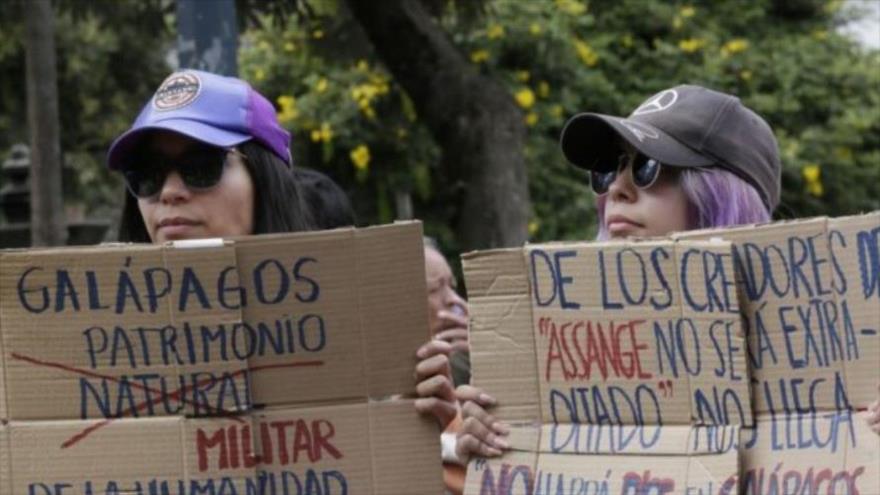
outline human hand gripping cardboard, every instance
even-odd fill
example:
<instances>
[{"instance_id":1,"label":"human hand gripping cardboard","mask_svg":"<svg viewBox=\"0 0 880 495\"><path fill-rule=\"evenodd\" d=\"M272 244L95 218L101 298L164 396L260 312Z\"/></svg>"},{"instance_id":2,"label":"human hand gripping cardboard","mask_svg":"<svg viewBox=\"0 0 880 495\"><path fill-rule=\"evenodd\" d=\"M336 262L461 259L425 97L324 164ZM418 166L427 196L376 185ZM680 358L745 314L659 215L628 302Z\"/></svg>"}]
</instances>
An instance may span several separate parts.
<instances>
[{"instance_id":1,"label":"human hand gripping cardboard","mask_svg":"<svg viewBox=\"0 0 880 495\"><path fill-rule=\"evenodd\" d=\"M444 309L437 312L435 320L440 323L433 335L434 340L440 340L451 344L451 350L447 355L456 352L465 351L469 351L468 334L469 315L463 301L459 304L454 305L451 310Z\"/></svg>"},{"instance_id":2,"label":"human hand gripping cardboard","mask_svg":"<svg viewBox=\"0 0 880 495\"><path fill-rule=\"evenodd\" d=\"M416 391L419 398L415 400L415 407L422 414L432 414L436 419L442 431L449 425L458 414L458 405L451 375L451 368L448 355L453 351L453 344L446 341L434 339L428 342L418 349L416 354L419 360L416 366L416 377L418 381Z\"/></svg>"},{"instance_id":3,"label":"human hand gripping cardboard","mask_svg":"<svg viewBox=\"0 0 880 495\"><path fill-rule=\"evenodd\" d=\"M437 311L432 320L437 328L431 328L433 338L418 349L416 354L419 361L416 367L416 375L418 382L416 389L418 396L415 405L418 411L423 414L431 414L436 418L441 430L445 430L458 414L459 408L452 377L452 369L449 357L455 352L468 351L468 314L465 302L458 297L448 308Z\"/></svg>"},{"instance_id":4,"label":"human hand gripping cardboard","mask_svg":"<svg viewBox=\"0 0 880 495\"><path fill-rule=\"evenodd\" d=\"M878 398L873 403L868 406L867 410L868 414L867 419L868 424L873 431L879 435L880 435L880 384L878 384Z\"/></svg>"},{"instance_id":5,"label":"human hand gripping cardboard","mask_svg":"<svg viewBox=\"0 0 880 495\"><path fill-rule=\"evenodd\" d=\"M485 393L482 389L468 385L462 385L456 391L457 398L461 403L463 422L462 428L457 437L456 454L460 459L468 459L473 455L484 457L494 457L502 455L502 451L511 448L505 438L509 433L509 427L488 412L487 408L494 406L497 402L495 398Z\"/></svg>"}]
</instances>

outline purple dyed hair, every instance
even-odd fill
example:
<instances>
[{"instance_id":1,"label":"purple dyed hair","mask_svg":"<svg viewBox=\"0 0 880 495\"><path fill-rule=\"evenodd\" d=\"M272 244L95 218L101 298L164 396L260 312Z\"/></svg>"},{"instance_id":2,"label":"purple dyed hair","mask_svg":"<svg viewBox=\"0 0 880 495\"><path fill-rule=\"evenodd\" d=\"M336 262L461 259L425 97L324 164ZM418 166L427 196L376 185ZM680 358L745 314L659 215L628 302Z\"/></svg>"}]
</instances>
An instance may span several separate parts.
<instances>
[{"instance_id":1,"label":"purple dyed hair","mask_svg":"<svg viewBox=\"0 0 880 495\"><path fill-rule=\"evenodd\" d=\"M770 221L770 213L755 188L731 172L716 167L683 169L678 177L688 201L688 229L724 227ZM599 226L598 240L608 240L609 236L604 220L605 206L608 195L603 195L597 198L597 207Z\"/></svg>"}]
</instances>

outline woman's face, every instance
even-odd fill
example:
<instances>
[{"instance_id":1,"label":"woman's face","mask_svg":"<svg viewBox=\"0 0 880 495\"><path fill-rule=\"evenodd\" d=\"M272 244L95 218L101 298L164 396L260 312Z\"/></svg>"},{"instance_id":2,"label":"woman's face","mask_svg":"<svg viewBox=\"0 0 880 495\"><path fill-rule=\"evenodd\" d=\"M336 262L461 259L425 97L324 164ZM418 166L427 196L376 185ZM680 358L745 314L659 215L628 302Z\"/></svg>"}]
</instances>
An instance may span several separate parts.
<instances>
[{"instance_id":1,"label":"woman's face","mask_svg":"<svg viewBox=\"0 0 880 495\"><path fill-rule=\"evenodd\" d=\"M194 190L188 187L175 169L169 172L158 194L152 198L138 198L138 206L151 239L155 243L172 240L235 236L252 234L253 229L254 185L239 153L229 152L226 157L226 163L221 177L217 185L206 189ZM150 144L154 152L164 156L173 162L175 158L183 156L190 148L198 146L198 142L175 133L161 132L152 136Z\"/></svg>"},{"instance_id":2,"label":"woman's face","mask_svg":"<svg viewBox=\"0 0 880 495\"><path fill-rule=\"evenodd\" d=\"M626 142L623 147L626 154L625 167L609 187L605 204L604 217L605 225L610 238L617 239L637 237L664 236L672 232L688 229L688 203L675 171L663 166L657 181L646 189L640 189L634 184L632 174L632 165L638 153Z\"/></svg>"}]
</instances>

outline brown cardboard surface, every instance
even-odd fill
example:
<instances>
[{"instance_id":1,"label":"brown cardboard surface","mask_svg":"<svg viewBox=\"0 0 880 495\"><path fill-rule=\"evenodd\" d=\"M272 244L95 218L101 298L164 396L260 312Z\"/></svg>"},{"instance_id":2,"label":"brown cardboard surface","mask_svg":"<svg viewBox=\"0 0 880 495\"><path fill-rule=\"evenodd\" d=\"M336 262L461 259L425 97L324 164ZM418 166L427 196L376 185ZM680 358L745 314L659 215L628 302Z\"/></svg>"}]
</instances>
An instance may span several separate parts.
<instances>
[{"instance_id":1,"label":"brown cardboard surface","mask_svg":"<svg viewBox=\"0 0 880 495\"><path fill-rule=\"evenodd\" d=\"M744 337L741 328L730 242L717 241L650 241L607 243L558 243L523 248L470 253L462 257L471 306L471 358L474 384L489 391L501 404L493 413L513 426L508 440L514 449L499 459L473 462L469 468L466 493L533 493L524 488L532 483L543 493L593 493L603 484L614 493L674 487L676 494L690 487L736 487L738 425L752 425ZM644 469L648 454L652 468Z\"/></svg>"},{"instance_id":2,"label":"brown cardboard surface","mask_svg":"<svg viewBox=\"0 0 880 495\"><path fill-rule=\"evenodd\" d=\"M747 494L794 493L850 493L873 494L880 493L880 437L869 429L863 413L845 411L814 414L771 416L759 416L755 429L745 430L742 436L743 462L741 485Z\"/></svg>"},{"instance_id":3,"label":"brown cardboard surface","mask_svg":"<svg viewBox=\"0 0 880 495\"><path fill-rule=\"evenodd\" d=\"M0 451L0 461L11 464L13 476L0 478L6 484L2 493L56 493L58 485L66 487L59 493L113 493L111 486L118 486L118 492L149 493L149 486L170 486L173 494L180 483L190 487L194 484L207 493L251 493L255 487L274 488L264 493L344 493L385 494L430 493L439 491L436 477L425 477L425 472L439 472L436 450L413 449L412 438L435 437L436 427L414 413L412 400L275 410L232 418L189 418L175 417L123 419L110 422L102 433L72 447L60 447L67 439L101 420L39 421L15 422L0 432L4 447ZM191 488L185 493L202 493Z\"/></svg>"},{"instance_id":4,"label":"brown cardboard surface","mask_svg":"<svg viewBox=\"0 0 880 495\"><path fill-rule=\"evenodd\" d=\"M414 352L428 337L421 225L415 221L373 228L241 238L196 247L137 245L0 252L0 396L0 494L151 493L151 489L205 493L245 493L272 488L268 493L325 493L405 494L439 492L442 486L437 425L417 414L411 399L398 398L414 392Z\"/></svg>"},{"instance_id":5,"label":"brown cardboard surface","mask_svg":"<svg viewBox=\"0 0 880 495\"><path fill-rule=\"evenodd\" d=\"M203 414L209 412L194 410L220 407L228 411L247 410L248 395L241 371L247 367L246 361L220 355L222 348L212 346L203 354L191 346L193 358L182 364L175 356L186 353L180 345L161 345L174 339L182 344L183 321L195 328L206 322L213 328L240 322L240 312L224 309L215 301L199 298L195 280L216 280L227 266L235 267L232 247L186 250L155 246L132 246L123 248L96 247L0 253L3 260L0 289L0 337L3 341L6 397L9 419L61 419L153 415L172 413ZM198 386L200 382L228 376L229 388ZM166 386L167 407L157 407L153 399ZM165 297L157 296L167 288L165 274L170 274L181 283L172 286ZM150 283L156 296L150 303ZM186 392L173 395L171 391L180 389Z\"/></svg>"},{"instance_id":6,"label":"brown cardboard surface","mask_svg":"<svg viewBox=\"0 0 880 495\"><path fill-rule=\"evenodd\" d=\"M869 214L835 219L820 218L730 229L702 231L675 235L680 239L720 237L734 242L737 261L740 299L747 328L753 376L758 381L752 389L756 413L800 413L865 407L877 397L877 385L880 381L880 256L880 211Z\"/></svg>"},{"instance_id":7,"label":"brown cardboard surface","mask_svg":"<svg viewBox=\"0 0 880 495\"><path fill-rule=\"evenodd\" d=\"M743 430L741 487L749 494L792 493L880 493L880 438L868 429L862 413L857 413L876 399L880 382L880 212L839 218L820 218L681 234L677 238L702 238L718 236L734 242L737 254L739 293L746 324L751 330L748 341L754 382L753 399L757 416L756 428ZM766 279L769 290L760 290ZM771 280L781 289L774 292ZM758 319L765 331L758 330Z\"/></svg>"},{"instance_id":8,"label":"brown cardboard surface","mask_svg":"<svg viewBox=\"0 0 880 495\"><path fill-rule=\"evenodd\" d=\"M877 397L880 380L880 212L834 219L822 218L676 234L668 241L545 244L518 250L476 252L464 256L465 277L471 297L473 382L495 396L502 405L492 412L513 426L509 441L514 449L498 459L471 461L465 493L595 493L607 487L609 493L641 493L676 486L670 493L851 493L880 494L880 438L867 428L862 410ZM658 406L664 411L663 423L635 420L634 415L611 413L574 415L571 405L588 403L577 394L553 405L546 393L574 381L592 389L611 383L627 393L644 384L603 373L587 377L583 349L571 346L554 355L546 320L611 320L622 312L631 319L689 318L711 345L704 349L702 341L683 346L688 351L705 350L703 366L712 371L668 377L670 361L659 371L667 348L656 345L639 360L651 378L669 378ZM702 407L694 404L695 391L725 389L733 385L744 409L741 414L721 393ZM632 304L653 297L676 302L666 307ZM733 331L713 334L710 321L723 320ZM682 271L686 253L698 249L689 258L695 268ZM650 272L679 274L667 278L668 286ZM669 256L645 255L661 245ZM534 252L543 264L535 270ZM533 354L534 368L526 363Z\"/></svg>"},{"instance_id":9,"label":"brown cardboard surface","mask_svg":"<svg viewBox=\"0 0 880 495\"><path fill-rule=\"evenodd\" d=\"M629 493L728 493L736 493L738 470L737 448L738 428L723 427L708 435L726 435L724 448L706 450L702 444L707 432L695 433L700 429L687 426L647 427L651 434L658 433L667 438L660 441L666 447L644 449L639 445L614 452L601 448L591 452L550 453L542 448L542 452L526 451L512 451L497 459L479 459L469 464L465 493L483 494L496 493L523 495L530 494ZM604 426L595 428L594 435L601 429L603 434L637 433L639 426L632 429ZM587 425L558 425L563 429L583 428ZM700 439L693 435L704 435Z\"/></svg>"},{"instance_id":10,"label":"brown cardboard surface","mask_svg":"<svg viewBox=\"0 0 880 495\"><path fill-rule=\"evenodd\" d=\"M510 249L469 253L462 257L469 299L470 319L471 365L472 376L478 377L483 386L497 395L500 405L496 412L510 422L534 422L539 419L537 369L531 318L531 303L529 293L529 284L522 249Z\"/></svg>"},{"instance_id":11,"label":"brown cardboard surface","mask_svg":"<svg viewBox=\"0 0 880 495\"><path fill-rule=\"evenodd\" d=\"M554 244L529 246L523 251L500 251L469 254L464 257L465 275L471 297L474 374L476 381L496 395L501 405L508 398L523 412L537 405L532 416L513 416L510 421L598 424L746 424L751 424L746 366L730 244L722 242L686 242L655 241L639 243Z\"/></svg>"},{"instance_id":12,"label":"brown cardboard surface","mask_svg":"<svg viewBox=\"0 0 880 495\"><path fill-rule=\"evenodd\" d=\"M0 420L0 493L12 493L9 485L11 478L10 474L9 457L8 433L6 424Z\"/></svg>"}]
</instances>

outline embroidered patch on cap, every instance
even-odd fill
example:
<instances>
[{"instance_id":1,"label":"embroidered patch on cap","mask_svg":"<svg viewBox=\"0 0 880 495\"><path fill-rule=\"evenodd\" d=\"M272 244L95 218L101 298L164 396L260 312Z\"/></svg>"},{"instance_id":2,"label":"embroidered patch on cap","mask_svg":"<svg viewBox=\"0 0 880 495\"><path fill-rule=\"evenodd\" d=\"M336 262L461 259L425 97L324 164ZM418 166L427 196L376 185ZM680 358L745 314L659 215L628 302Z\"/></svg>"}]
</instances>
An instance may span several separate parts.
<instances>
[{"instance_id":1,"label":"embroidered patch on cap","mask_svg":"<svg viewBox=\"0 0 880 495\"><path fill-rule=\"evenodd\" d=\"M156 92L153 99L153 107L159 111L166 111L179 109L189 104L195 100L199 94L201 89L201 82L196 74L185 72L172 74L164 81Z\"/></svg>"}]
</instances>

